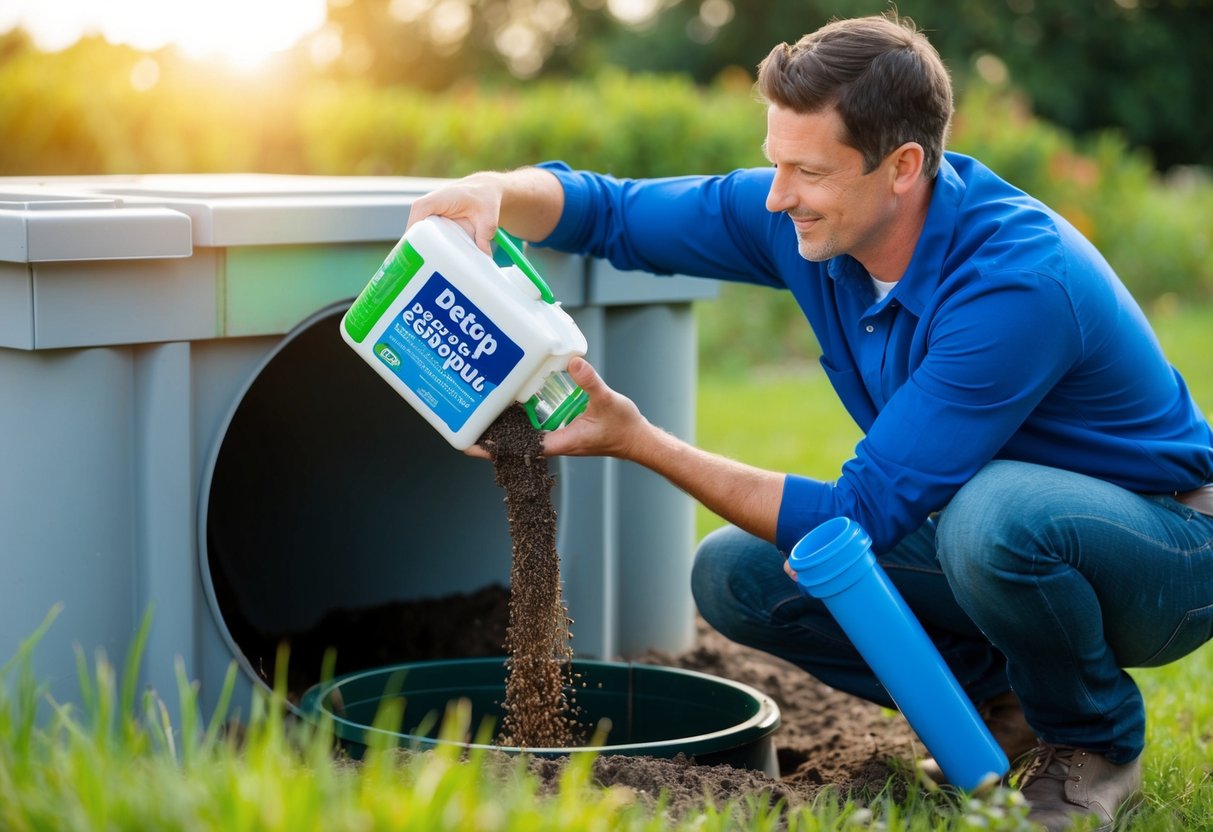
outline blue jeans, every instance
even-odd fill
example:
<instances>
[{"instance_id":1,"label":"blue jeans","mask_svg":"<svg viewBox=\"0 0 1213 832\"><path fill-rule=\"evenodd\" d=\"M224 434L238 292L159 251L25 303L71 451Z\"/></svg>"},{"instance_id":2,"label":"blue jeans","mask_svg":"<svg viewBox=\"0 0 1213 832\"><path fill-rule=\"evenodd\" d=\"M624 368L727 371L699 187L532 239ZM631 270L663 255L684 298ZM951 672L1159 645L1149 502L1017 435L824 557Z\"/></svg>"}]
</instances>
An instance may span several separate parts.
<instances>
[{"instance_id":1,"label":"blue jeans","mask_svg":"<svg viewBox=\"0 0 1213 832\"><path fill-rule=\"evenodd\" d=\"M1213 520L1166 496L1143 496L1080 474L1024 463L996 460L981 470L941 512L878 559L970 697L976 704L1013 688L1030 725L1048 742L1081 746L1123 764L1139 755L1144 745L1145 715L1140 690L1123 668L1163 665L1198 648L1213 636ZM784 554L769 543L730 526L711 533L699 546L692 574L693 594L702 616L725 637L791 661L830 686L891 708L896 706L822 603L801 593L783 571Z\"/></svg>"}]
</instances>

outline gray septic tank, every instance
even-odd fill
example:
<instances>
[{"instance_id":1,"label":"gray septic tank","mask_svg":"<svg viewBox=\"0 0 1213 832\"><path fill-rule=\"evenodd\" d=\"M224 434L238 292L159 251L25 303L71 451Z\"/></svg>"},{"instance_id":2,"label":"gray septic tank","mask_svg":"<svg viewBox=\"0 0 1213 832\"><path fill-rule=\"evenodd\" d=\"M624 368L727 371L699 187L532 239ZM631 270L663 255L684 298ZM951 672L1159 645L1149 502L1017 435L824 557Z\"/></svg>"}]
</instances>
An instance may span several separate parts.
<instances>
[{"instance_id":1,"label":"gray septic tank","mask_svg":"<svg viewBox=\"0 0 1213 832\"><path fill-rule=\"evenodd\" d=\"M336 612L471 593L509 582L510 544L502 499L489 464L457 453L340 341L338 320L404 230L411 200L440 183L438 179L196 175L130 177L0 178L0 558L0 662L59 604L58 618L35 651L35 670L61 702L77 697L74 644L121 662L145 609L154 610L141 678L173 700L175 658L212 704L231 661L240 665L238 701L271 676L272 644L278 636L315 628ZM562 575L578 656L624 658L650 649L683 650L693 639L693 608L687 583L694 540L690 499L647 471L609 459L553 460ZM633 398L653 421L686 438L694 426L695 331L691 302L715 292L706 281L622 273L599 261L535 250L530 256L590 342L589 357L613 386ZM362 631L362 647L384 636Z\"/></svg>"}]
</instances>

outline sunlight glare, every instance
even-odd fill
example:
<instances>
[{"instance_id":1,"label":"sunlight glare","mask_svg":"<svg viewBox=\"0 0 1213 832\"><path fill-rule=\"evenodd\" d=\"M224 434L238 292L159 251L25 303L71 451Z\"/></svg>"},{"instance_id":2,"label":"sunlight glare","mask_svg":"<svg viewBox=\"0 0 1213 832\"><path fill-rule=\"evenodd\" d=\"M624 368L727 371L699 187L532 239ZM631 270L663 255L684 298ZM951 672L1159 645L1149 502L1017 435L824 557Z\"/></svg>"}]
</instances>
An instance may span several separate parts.
<instances>
[{"instance_id":1,"label":"sunlight glare","mask_svg":"<svg viewBox=\"0 0 1213 832\"><path fill-rule=\"evenodd\" d=\"M636 26L641 26L650 22L656 17L661 5L660 0L606 0L607 8L614 17L627 25Z\"/></svg>"},{"instance_id":2,"label":"sunlight glare","mask_svg":"<svg viewBox=\"0 0 1213 832\"><path fill-rule=\"evenodd\" d=\"M132 68L130 74L130 81L132 88L138 92L146 92L158 83L160 76L159 64L152 57L144 56Z\"/></svg>"},{"instance_id":3,"label":"sunlight glare","mask_svg":"<svg viewBox=\"0 0 1213 832\"><path fill-rule=\"evenodd\" d=\"M324 0L140 0L6 0L0 19L0 32L19 25L29 32L40 49L55 50L66 48L83 35L97 33L112 41L150 52L172 43L191 57L219 56L240 67L254 67L323 25L327 14Z\"/></svg>"}]
</instances>

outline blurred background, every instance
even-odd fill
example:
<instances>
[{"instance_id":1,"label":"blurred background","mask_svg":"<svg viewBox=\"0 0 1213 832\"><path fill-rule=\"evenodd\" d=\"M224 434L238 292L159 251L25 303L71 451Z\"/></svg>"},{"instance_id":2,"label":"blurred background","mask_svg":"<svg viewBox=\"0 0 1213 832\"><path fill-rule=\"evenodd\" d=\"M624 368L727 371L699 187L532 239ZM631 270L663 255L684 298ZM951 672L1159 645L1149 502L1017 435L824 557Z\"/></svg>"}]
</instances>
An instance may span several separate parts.
<instances>
[{"instance_id":1,"label":"blurred background","mask_svg":"<svg viewBox=\"0 0 1213 832\"><path fill-rule=\"evenodd\" d=\"M868 0L323 0L0 0L0 176L206 172L450 176L553 158L622 176L717 172L763 163L760 148L766 122L752 92L755 67L773 45L813 30L832 17L884 12L890 4ZM1213 72L1213 0L902 0L897 8L927 31L954 75L958 107L950 146L978 156L1006 178L1052 204L1101 247L1142 302L1159 312L1213 297L1213 100L1206 86ZM746 304L746 317L707 314L701 319L708 367L744 367L774 355L813 356L797 310L770 294Z\"/></svg>"}]
</instances>

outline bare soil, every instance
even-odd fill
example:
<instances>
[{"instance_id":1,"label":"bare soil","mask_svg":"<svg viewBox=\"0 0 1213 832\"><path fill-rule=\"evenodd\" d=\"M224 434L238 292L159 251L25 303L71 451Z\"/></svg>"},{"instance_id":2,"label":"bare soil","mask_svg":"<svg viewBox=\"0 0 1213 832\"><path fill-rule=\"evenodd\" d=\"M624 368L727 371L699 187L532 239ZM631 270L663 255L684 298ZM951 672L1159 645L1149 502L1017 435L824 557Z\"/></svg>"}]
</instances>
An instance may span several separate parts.
<instances>
[{"instance_id":1,"label":"bare soil","mask_svg":"<svg viewBox=\"0 0 1213 832\"><path fill-rule=\"evenodd\" d=\"M688 668L747 684L769 695L781 709L781 724L774 736L781 775L776 781L759 772L743 771L727 766L696 766L685 760L611 757L600 760L594 775L604 785L624 785L653 794L663 789L667 792L670 811L676 815L703 805L705 792L719 802L768 794L771 799L785 799L790 806L810 802L827 786L843 796L871 797L881 790L896 771L908 771L916 755L922 756L923 748L901 715L828 687L795 666L770 655L732 643L698 619L696 643L687 651L679 654L649 653L642 660L665 666ZM903 789L906 779L894 780Z\"/></svg>"},{"instance_id":2,"label":"bare soil","mask_svg":"<svg viewBox=\"0 0 1213 832\"><path fill-rule=\"evenodd\" d=\"M902 716L828 687L787 662L731 642L698 619L695 642L682 653L651 652L632 660L664 666L692 669L747 684L769 695L781 709L781 723L774 736L780 771L778 780L762 772L721 765L697 765L693 759L606 755L595 760L594 777L602 785L628 788L638 802L654 804L663 791L668 814L676 817L702 808L707 794L718 805L733 799L783 800L793 806L812 801L826 787L862 798L874 796L897 771L906 771L923 748ZM472 593L330 614L315 629L290 636L292 693L295 697L317 680L323 645L337 645L338 672L412 661L504 655L510 590L492 585ZM565 761L534 758L530 768L542 783L554 787ZM903 789L909 781L896 777L893 782ZM384 637L368 640L368 631Z\"/></svg>"}]
</instances>

